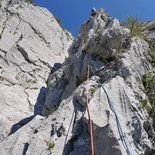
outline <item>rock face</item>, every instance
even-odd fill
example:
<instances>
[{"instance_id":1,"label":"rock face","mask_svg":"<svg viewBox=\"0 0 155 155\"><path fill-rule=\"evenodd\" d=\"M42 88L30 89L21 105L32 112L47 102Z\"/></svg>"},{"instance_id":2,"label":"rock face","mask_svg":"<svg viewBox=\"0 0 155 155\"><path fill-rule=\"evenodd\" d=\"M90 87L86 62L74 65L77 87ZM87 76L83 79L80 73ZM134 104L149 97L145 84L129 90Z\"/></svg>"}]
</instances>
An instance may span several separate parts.
<instances>
[{"instance_id":1,"label":"rock face","mask_svg":"<svg viewBox=\"0 0 155 155\"><path fill-rule=\"evenodd\" d=\"M7 155L18 155L22 154L31 155L45 155L49 154L60 155L91 155L88 114L86 108L86 97L88 93L89 104L93 125L93 132L95 155L124 155L128 154L135 155L154 155L155 149L153 140L155 136L153 127L151 123L152 121L148 114L146 109L140 104L140 100L144 99L149 100L145 91L142 82L142 76L153 69L151 65L147 60L149 47L148 43L141 38L130 36L130 31L120 25L118 20L110 17L103 9L100 9L95 16L91 16L81 27L80 31L69 50L69 56L59 69L50 74L47 81L47 88L45 101L41 112L42 116L38 115L28 123L13 134L12 134L0 143L0 154ZM121 137L120 130L117 129L121 126L124 137ZM89 81L87 78L88 67L90 72ZM124 53L119 53L123 47ZM127 140L124 146L123 139ZM126 145L128 146L128 151Z\"/></svg>"},{"instance_id":2,"label":"rock face","mask_svg":"<svg viewBox=\"0 0 155 155\"><path fill-rule=\"evenodd\" d=\"M147 22L143 28L142 31L145 32L143 33L147 35L147 37L148 37L153 41L151 42L155 41L155 30L154 32L155 28L155 20L149 22Z\"/></svg>"},{"instance_id":3,"label":"rock face","mask_svg":"<svg viewBox=\"0 0 155 155\"><path fill-rule=\"evenodd\" d=\"M57 22L51 13L46 10L46 9L35 6L31 4L26 1L8 0L2 0L0 4L1 4L0 13L0 99L0 112L1 110L0 119L0 142L10 131L12 125L27 117L41 113L40 107L44 101L46 89L46 81L51 71L62 63L68 55L68 49L72 42L72 38L70 34L62 29ZM16 125L17 128L25 124L28 120L27 118L26 121L23 121Z\"/></svg>"}]
</instances>

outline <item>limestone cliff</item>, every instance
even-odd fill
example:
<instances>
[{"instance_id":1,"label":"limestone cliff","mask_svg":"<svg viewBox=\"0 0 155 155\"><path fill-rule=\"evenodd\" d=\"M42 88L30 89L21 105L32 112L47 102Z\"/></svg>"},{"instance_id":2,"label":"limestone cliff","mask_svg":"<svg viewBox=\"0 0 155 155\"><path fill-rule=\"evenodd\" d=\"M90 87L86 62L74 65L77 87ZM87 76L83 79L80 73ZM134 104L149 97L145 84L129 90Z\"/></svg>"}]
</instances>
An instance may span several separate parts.
<instances>
[{"instance_id":1,"label":"limestone cliff","mask_svg":"<svg viewBox=\"0 0 155 155\"><path fill-rule=\"evenodd\" d=\"M90 17L81 27L79 32L69 49L69 57L62 64L59 68L53 69L47 80L47 87L45 100L40 103L44 106L40 107L41 115L34 116L31 121L9 136L0 143L0 154L7 155L39 155L37 154L46 155L50 154L57 155L90 155L90 139L88 115L86 109L86 97L88 88L89 101L89 105L93 123L93 130L95 155L124 155L128 154L135 155L151 155L155 154L155 148L154 141L155 137L153 124L154 92L154 58L152 52L150 52L153 47L152 43L153 39L152 30L154 33L154 25L151 23L145 23L141 29L141 36L132 35L132 29L125 28L128 26L121 26L118 20L109 16L105 10L99 9L95 15ZM31 50L37 41L21 44L23 39L9 52L16 58L16 52L21 53L21 56L25 55L22 51L28 49L27 56L24 60L28 61L30 66L36 64L37 62L42 64L39 60L35 61L32 56ZM53 44L59 48L61 55L69 47L71 40L63 33L65 41L65 49L60 48L62 41L58 39L58 44ZM43 10L26 3L21 4L24 10L31 7L31 10L36 9ZM34 31L33 36L42 34L41 37L49 34L45 28L42 32ZM52 66L56 61L53 55L48 58L49 66ZM51 46L47 45L44 39L47 40L49 37L42 39L43 49L47 46L51 50ZM88 80L87 77L88 65L90 68L89 85L87 85ZM119 129L120 125L124 136L122 137ZM18 93L14 92L14 94L19 95L21 91L17 89ZM36 48L40 51L41 47L37 44ZM51 31L51 35L55 34L55 30L52 31L53 25ZM14 10L17 5L9 7ZM26 15L25 14L21 17L22 21ZM24 67L26 73L28 66ZM123 139L127 142L125 146ZM57 62L61 59L59 56ZM15 59L9 59L11 62ZM8 77L13 75L9 73ZM37 80L37 84L39 80L37 76ZM18 86L15 82L14 86ZM151 90L151 94L147 92ZM149 29L152 25L153 28ZM36 22L33 24L36 26ZM31 57L29 59L29 53Z\"/></svg>"},{"instance_id":2,"label":"limestone cliff","mask_svg":"<svg viewBox=\"0 0 155 155\"><path fill-rule=\"evenodd\" d=\"M48 10L33 5L26 1L14 0L2 0L0 4L1 4L0 13L0 112L0 142L10 131L12 126L17 123L24 118L41 113L40 108L44 100L44 95L46 91L46 82L47 78L50 73L55 67L60 66L65 59L68 55L68 49L72 42L72 37L68 32L63 30L57 22L52 14ZM20 127L27 122L23 122L16 125Z\"/></svg>"}]
</instances>

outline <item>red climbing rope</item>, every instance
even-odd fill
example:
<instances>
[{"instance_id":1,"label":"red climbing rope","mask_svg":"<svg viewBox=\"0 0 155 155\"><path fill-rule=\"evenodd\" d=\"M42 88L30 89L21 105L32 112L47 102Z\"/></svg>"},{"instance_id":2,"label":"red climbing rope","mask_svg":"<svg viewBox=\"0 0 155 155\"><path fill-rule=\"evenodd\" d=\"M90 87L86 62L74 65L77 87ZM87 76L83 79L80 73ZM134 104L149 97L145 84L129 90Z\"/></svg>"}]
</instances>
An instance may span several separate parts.
<instances>
[{"instance_id":1,"label":"red climbing rope","mask_svg":"<svg viewBox=\"0 0 155 155\"><path fill-rule=\"evenodd\" d=\"M91 155L94 155L94 150L93 137L93 130L91 117L89 107L89 66L88 64L87 78L87 101L86 106L87 104L87 110L89 121L90 133L90 137L91 151Z\"/></svg>"}]
</instances>

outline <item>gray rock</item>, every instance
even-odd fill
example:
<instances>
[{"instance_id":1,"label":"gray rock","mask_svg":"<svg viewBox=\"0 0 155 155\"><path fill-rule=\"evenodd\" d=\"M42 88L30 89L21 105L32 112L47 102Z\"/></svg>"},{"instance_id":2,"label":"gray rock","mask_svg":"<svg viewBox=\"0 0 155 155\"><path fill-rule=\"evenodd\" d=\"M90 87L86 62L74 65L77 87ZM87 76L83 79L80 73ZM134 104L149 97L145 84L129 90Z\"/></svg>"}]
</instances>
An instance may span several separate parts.
<instances>
[{"instance_id":1,"label":"gray rock","mask_svg":"<svg viewBox=\"0 0 155 155\"><path fill-rule=\"evenodd\" d=\"M144 36L145 34L147 38L152 44L155 40L155 20L151 20L153 21L150 21L144 24L143 28L142 29L143 34L144 32Z\"/></svg>"},{"instance_id":2,"label":"gray rock","mask_svg":"<svg viewBox=\"0 0 155 155\"><path fill-rule=\"evenodd\" d=\"M150 124L152 121L147 112L140 104L140 99L147 99L141 79L142 75L153 69L151 65L147 60L149 45L143 39L136 37L132 38L126 51L120 55L113 55L113 51L117 51L118 48L123 40L125 40L129 32L124 28L120 26L118 21L109 17L105 11L101 9L96 15L92 17L82 26L78 35L69 50L70 55L62 65L55 70L54 68L47 81L47 88L45 102L43 106L42 114L47 117L37 116L35 117L28 123L13 134L9 136L0 143L0 154L9 155L23 154L34 155L42 154L67 155L89 155L91 150L90 145L90 132L88 114L86 108L87 89L88 89L89 107L93 124L93 136L94 140L95 154L100 155L127 155L127 150L123 143L123 138L124 138L131 154L135 155L144 154L153 154L155 149L153 140L154 134L154 129ZM20 48L20 54L25 56L24 59L28 61L30 64L36 63L35 59L30 59L28 55L24 53L26 48L21 45L17 46ZM89 81L87 78L88 64L90 68L90 72ZM105 44L106 41L106 47L101 48L100 43ZM96 31L99 27L103 28L100 33ZM100 47L92 53L91 49L95 48ZM21 66L26 70L31 68L25 66ZM123 135L120 134L119 126L122 129ZM99 34L99 40L95 40L94 39ZM3 128L6 127L2 124L5 120L0 122ZM88 44L88 48L84 48L84 44ZM106 48L109 52L108 54L104 53ZM13 60L10 54L8 58ZM25 92L30 94L26 88ZM109 60L110 57L115 57L111 60ZM112 51L108 50L112 47ZM94 40L94 43L90 41ZM15 55L19 54L15 52Z\"/></svg>"},{"instance_id":3,"label":"gray rock","mask_svg":"<svg viewBox=\"0 0 155 155\"><path fill-rule=\"evenodd\" d=\"M0 111L3 111L0 115L0 122L3 124L0 127L1 132L0 135L0 141L4 139L10 131L12 125L17 123L21 120L32 115L41 114L41 107L44 101L45 93L46 81L53 67L57 64L61 64L65 59L68 55L68 49L72 42L72 37L68 32L63 30L59 25L52 14L44 8L41 8L33 5L26 1L17 0L7 1L2 0L0 4L1 4L0 16L0 99ZM40 110L37 108L40 107Z\"/></svg>"},{"instance_id":4,"label":"gray rock","mask_svg":"<svg viewBox=\"0 0 155 155\"><path fill-rule=\"evenodd\" d=\"M110 17L101 9L102 10L99 10L97 14L94 18L90 18L87 22L83 24L80 30L79 35L77 42L80 40L83 52L87 51L89 53L102 57L103 59L107 59L111 57L115 57L117 53L116 48L117 50L117 48L123 39L124 40L129 34L129 33L126 29L121 27L118 20L117 19L113 19ZM74 43L75 45L79 43Z\"/></svg>"}]
</instances>

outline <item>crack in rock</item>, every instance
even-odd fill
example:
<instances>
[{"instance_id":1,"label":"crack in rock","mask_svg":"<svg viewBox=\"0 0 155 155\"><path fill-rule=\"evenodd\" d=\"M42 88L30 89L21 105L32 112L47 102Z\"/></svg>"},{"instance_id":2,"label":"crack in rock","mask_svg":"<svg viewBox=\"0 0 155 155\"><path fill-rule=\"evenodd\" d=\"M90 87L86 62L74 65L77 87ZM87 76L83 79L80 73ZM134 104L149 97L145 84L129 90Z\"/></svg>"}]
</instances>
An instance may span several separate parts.
<instances>
[{"instance_id":1,"label":"crack in rock","mask_svg":"<svg viewBox=\"0 0 155 155\"><path fill-rule=\"evenodd\" d=\"M25 88L24 91L24 92L27 96L27 102L28 100L30 110L33 111L33 105L30 100L29 98L29 94L25 91L29 88Z\"/></svg>"},{"instance_id":2,"label":"crack in rock","mask_svg":"<svg viewBox=\"0 0 155 155\"><path fill-rule=\"evenodd\" d=\"M0 50L3 54L4 52L4 57L5 57L7 53L8 52L0 48Z\"/></svg>"},{"instance_id":3,"label":"crack in rock","mask_svg":"<svg viewBox=\"0 0 155 155\"><path fill-rule=\"evenodd\" d=\"M44 61L39 58L38 59L42 64L48 66L46 67L51 68L51 65L47 62Z\"/></svg>"},{"instance_id":4,"label":"crack in rock","mask_svg":"<svg viewBox=\"0 0 155 155\"><path fill-rule=\"evenodd\" d=\"M8 60L1 55L0 54L0 58L4 60L7 65L9 65L9 64Z\"/></svg>"},{"instance_id":5,"label":"crack in rock","mask_svg":"<svg viewBox=\"0 0 155 155\"><path fill-rule=\"evenodd\" d=\"M41 32L38 31L40 30L36 30L32 25L32 24L26 21L19 16L19 14L17 14L17 16L19 19L19 20L24 22L28 24L34 32L36 34L40 37L38 38L42 38L40 39L42 40L46 43L44 44L49 44L46 40Z\"/></svg>"},{"instance_id":6,"label":"crack in rock","mask_svg":"<svg viewBox=\"0 0 155 155\"><path fill-rule=\"evenodd\" d=\"M8 21L12 18L13 14L11 12L7 11L6 14L6 19L3 23L1 27L2 27L2 30L0 34L0 39L2 39L2 36L6 27ZM6 8L6 10L7 10L7 9Z\"/></svg>"},{"instance_id":7,"label":"crack in rock","mask_svg":"<svg viewBox=\"0 0 155 155\"><path fill-rule=\"evenodd\" d=\"M28 57L28 53L23 49L25 48L20 47L22 46L17 45L17 48L20 53L21 53L25 60L27 62L36 66L35 62L29 59L31 58Z\"/></svg>"},{"instance_id":8,"label":"crack in rock","mask_svg":"<svg viewBox=\"0 0 155 155\"><path fill-rule=\"evenodd\" d=\"M22 155L26 155L27 149L28 151L29 143L27 141L24 145L24 147Z\"/></svg>"}]
</instances>

